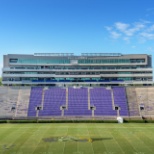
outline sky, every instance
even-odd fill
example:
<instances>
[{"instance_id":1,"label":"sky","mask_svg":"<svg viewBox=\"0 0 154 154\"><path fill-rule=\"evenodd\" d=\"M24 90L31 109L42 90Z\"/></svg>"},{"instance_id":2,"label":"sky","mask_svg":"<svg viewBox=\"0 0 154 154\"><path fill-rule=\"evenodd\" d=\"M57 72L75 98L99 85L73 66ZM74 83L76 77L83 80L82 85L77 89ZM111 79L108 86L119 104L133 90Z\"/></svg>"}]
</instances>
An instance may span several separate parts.
<instances>
[{"instance_id":1,"label":"sky","mask_svg":"<svg viewBox=\"0 0 154 154\"><path fill-rule=\"evenodd\" d=\"M154 58L154 0L0 0L0 69L2 68L3 62L3 55L8 54L23 54L46 53L73 53L77 55L81 53L111 53L134 54L151 54ZM153 67L154 65L154 59L153 61Z\"/></svg>"}]
</instances>

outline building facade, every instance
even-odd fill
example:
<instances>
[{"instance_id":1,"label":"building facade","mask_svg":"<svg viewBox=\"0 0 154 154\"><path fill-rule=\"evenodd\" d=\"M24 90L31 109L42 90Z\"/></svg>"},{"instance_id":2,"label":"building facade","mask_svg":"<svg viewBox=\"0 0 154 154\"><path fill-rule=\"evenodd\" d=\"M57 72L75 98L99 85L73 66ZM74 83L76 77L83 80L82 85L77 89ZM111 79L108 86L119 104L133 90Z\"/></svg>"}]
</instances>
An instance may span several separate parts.
<instances>
[{"instance_id":1,"label":"building facade","mask_svg":"<svg viewBox=\"0 0 154 154\"><path fill-rule=\"evenodd\" d=\"M99 85L103 85L107 84L107 85L130 84L152 84L153 81L152 59L151 55L143 54L132 54L108 53L83 53L80 55L75 55L72 53L35 53L34 55L12 54L4 55L3 58L2 81L3 85L10 85L14 84L19 85L70 85L81 84L94 85L92 84Z\"/></svg>"}]
</instances>

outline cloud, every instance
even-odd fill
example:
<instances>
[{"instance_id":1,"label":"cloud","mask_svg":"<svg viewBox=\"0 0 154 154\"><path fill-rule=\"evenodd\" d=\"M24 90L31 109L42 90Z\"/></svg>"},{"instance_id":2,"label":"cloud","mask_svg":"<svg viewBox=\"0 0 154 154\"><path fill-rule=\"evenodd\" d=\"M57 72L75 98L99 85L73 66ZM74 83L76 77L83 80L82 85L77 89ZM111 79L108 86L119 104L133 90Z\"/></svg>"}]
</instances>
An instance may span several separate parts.
<instances>
[{"instance_id":1,"label":"cloud","mask_svg":"<svg viewBox=\"0 0 154 154\"><path fill-rule=\"evenodd\" d=\"M141 23L134 23L134 24L130 29L130 24L122 23L123 22L118 22L116 23L115 24L115 28L126 35L127 36L133 36L135 32L136 32L145 27L145 25Z\"/></svg>"},{"instance_id":2,"label":"cloud","mask_svg":"<svg viewBox=\"0 0 154 154\"><path fill-rule=\"evenodd\" d=\"M127 42L128 44L130 42L130 38L128 37L123 37L123 40Z\"/></svg>"},{"instance_id":3,"label":"cloud","mask_svg":"<svg viewBox=\"0 0 154 154\"><path fill-rule=\"evenodd\" d=\"M154 30L154 24L148 28L147 31L149 32L153 32Z\"/></svg>"},{"instance_id":4,"label":"cloud","mask_svg":"<svg viewBox=\"0 0 154 154\"><path fill-rule=\"evenodd\" d=\"M106 30L111 31L112 29L112 27L106 26L105 25Z\"/></svg>"},{"instance_id":5,"label":"cloud","mask_svg":"<svg viewBox=\"0 0 154 154\"><path fill-rule=\"evenodd\" d=\"M146 17L153 16L154 14L154 8L149 8L146 10L147 14L146 12Z\"/></svg>"},{"instance_id":6,"label":"cloud","mask_svg":"<svg viewBox=\"0 0 154 154\"><path fill-rule=\"evenodd\" d=\"M117 39L122 35L114 31L110 31L111 37L115 39Z\"/></svg>"},{"instance_id":7,"label":"cloud","mask_svg":"<svg viewBox=\"0 0 154 154\"><path fill-rule=\"evenodd\" d=\"M144 33L140 33L141 37L142 37L149 40L153 40L154 38L154 33L150 33L142 32Z\"/></svg>"},{"instance_id":8,"label":"cloud","mask_svg":"<svg viewBox=\"0 0 154 154\"><path fill-rule=\"evenodd\" d=\"M149 52L154 52L154 49L152 47L148 47L146 51Z\"/></svg>"},{"instance_id":9,"label":"cloud","mask_svg":"<svg viewBox=\"0 0 154 154\"><path fill-rule=\"evenodd\" d=\"M116 22L112 24L114 25L110 26L107 26L105 27L108 32L109 32L110 36L114 39L121 39L127 42L127 43L130 42L131 39L136 38L141 42L141 39L143 43L144 42L147 40L153 40L154 38L154 25L151 21L141 20L142 21L132 23Z\"/></svg>"},{"instance_id":10,"label":"cloud","mask_svg":"<svg viewBox=\"0 0 154 154\"><path fill-rule=\"evenodd\" d=\"M122 22L117 22L116 21L115 26L119 31L125 32L126 30L129 26L129 24L121 23Z\"/></svg>"},{"instance_id":11,"label":"cloud","mask_svg":"<svg viewBox=\"0 0 154 154\"><path fill-rule=\"evenodd\" d=\"M137 47L134 45L130 47L134 48L133 49Z\"/></svg>"}]
</instances>

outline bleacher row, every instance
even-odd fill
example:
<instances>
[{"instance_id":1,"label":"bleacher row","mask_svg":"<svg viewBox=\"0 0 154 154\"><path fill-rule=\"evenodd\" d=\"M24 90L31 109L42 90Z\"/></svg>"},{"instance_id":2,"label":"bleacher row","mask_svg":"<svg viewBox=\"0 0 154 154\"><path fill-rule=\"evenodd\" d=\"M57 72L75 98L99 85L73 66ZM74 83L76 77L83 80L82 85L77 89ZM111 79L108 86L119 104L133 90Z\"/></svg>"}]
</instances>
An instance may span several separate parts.
<instances>
[{"instance_id":1,"label":"bleacher row","mask_svg":"<svg viewBox=\"0 0 154 154\"><path fill-rule=\"evenodd\" d=\"M36 106L43 108L39 111L38 116L61 116L62 114L62 106L65 106L64 112L63 116L92 116L92 111L90 107L95 107L94 115L97 116L115 116L117 115L117 111L115 111L115 106L119 106L120 108L120 114L123 116L128 116L128 110L126 97L125 88L123 87L116 87L112 89L100 88L94 88L90 89L86 88L70 88L66 89L58 88L50 88L46 90L42 90L44 89L40 87L35 87L31 89L30 101L28 111L28 117L32 117L37 115ZM112 99L111 94L113 91L113 97L114 97L112 102Z\"/></svg>"},{"instance_id":2,"label":"bleacher row","mask_svg":"<svg viewBox=\"0 0 154 154\"><path fill-rule=\"evenodd\" d=\"M143 115L154 116L154 87L108 87L110 88L102 87L90 87L86 88L82 87L81 88L77 87L73 88L73 87L64 88L54 87L49 88L37 87L0 87L0 117L7 117L11 116L18 117L35 117L37 116L41 117L60 116L83 116L87 117L92 116L117 116L117 112L114 107L120 107L119 114L122 116L139 116ZM144 105L144 111L140 111L139 105ZM36 110L37 107L41 107L41 110L39 111Z\"/></svg>"}]
</instances>

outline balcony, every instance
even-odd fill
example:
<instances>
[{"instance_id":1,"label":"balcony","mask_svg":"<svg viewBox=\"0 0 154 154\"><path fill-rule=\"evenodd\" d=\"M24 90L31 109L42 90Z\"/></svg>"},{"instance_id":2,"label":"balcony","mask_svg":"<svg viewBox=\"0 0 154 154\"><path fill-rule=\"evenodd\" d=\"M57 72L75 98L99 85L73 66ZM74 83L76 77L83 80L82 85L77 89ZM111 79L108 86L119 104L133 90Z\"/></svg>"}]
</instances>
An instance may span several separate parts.
<instances>
[{"instance_id":1,"label":"balcony","mask_svg":"<svg viewBox=\"0 0 154 154\"><path fill-rule=\"evenodd\" d=\"M52 81L54 82L50 81L51 82L47 81L49 82L39 81L40 82L36 81L35 82L33 81L2 81L2 84L6 85L9 84L17 84L15 85L22 84L29 85L33 85L37 84L35 85L42 84L40 85L45 84L58 84L56 85L61 84L59 85L64 84L70 85L68 84L72 85L73 84L86 84L84 85L89 84L114 84L112 85L117 84L121 84L125 85L134 84L153 84L154 82L152 81L135 81L131 80L133 81L99 81L101 82L97 81L93 81L81 82L62 82Z\"/></svg>"},{"instance_id":2,"label":"balcony","mask_svg":"<svg viewBox=\"0 0 154 154\"><path fill-rule=\"evenodd\" d=\"M67 74L69 75L65 75L61 74L63 75L48 74L4 74L3 72L2 77L13 77L11 78L15 77L19 77L17 78L22 77L37 77L44 78L48 77L49 78L53 77L64 78L69 78L67 77L72 78L70 77L75 78L80 78L85 77L85 78L89 77L87 78L103 77L152 77L153 75L152 73L142 74L105 74L93 75L95 74L91 75L93 74L81 75L76 75L78 74L71 75Z\"/></svg>"},{"instance_id":3,"label":"balcony","mask_svg":"<svg viewBox=\"0 0 154 154\"><path fill-rule=\"evenodd\" d=\"M59 72L75 72L73 71L78 72L98 72L102 71L109 72L113 71L116 72L114 71L121 72L126 71L133 72L148 71L153 71L153 69L151 68L145 68L129 69L87 69L89 68L85 69L74 69L76 68L72 69L16 69L4 68L2 69L3 73L5 70L5 72L9 71L14 72L26 72L24 71L33 72L43 72L41 71L46 72L52 72L50 71Z\"/></svg>"}]
</instances>

